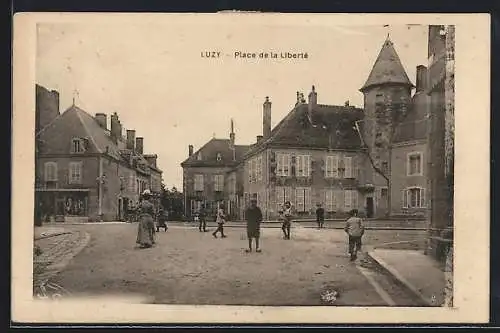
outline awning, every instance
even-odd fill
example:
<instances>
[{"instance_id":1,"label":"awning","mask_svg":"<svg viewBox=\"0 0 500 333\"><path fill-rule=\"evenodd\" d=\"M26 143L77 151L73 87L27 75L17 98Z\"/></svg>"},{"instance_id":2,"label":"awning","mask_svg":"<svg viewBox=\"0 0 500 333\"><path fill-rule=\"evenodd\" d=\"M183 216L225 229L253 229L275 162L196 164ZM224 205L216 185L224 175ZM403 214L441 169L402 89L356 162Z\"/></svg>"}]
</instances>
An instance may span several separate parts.
<instances>
[{"instance_id":1,"label":"awning","mask_svg":"<svg viewBox=\"0 0 500 333\"><path fill-rule=\"evenodd\" d=\"M91 190L89 189L83 188L67 189L69 188L55 189L41 189L39 188L34 190L37 192L88 192Z\"/></svg>"}]
</instances>

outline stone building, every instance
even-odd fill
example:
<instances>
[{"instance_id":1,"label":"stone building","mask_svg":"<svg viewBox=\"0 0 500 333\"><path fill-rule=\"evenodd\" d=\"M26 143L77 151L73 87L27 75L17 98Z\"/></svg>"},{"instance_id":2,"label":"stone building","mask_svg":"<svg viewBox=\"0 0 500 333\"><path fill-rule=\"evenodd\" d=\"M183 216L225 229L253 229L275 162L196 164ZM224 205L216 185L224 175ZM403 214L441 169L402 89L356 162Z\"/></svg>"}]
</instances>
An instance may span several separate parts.
<instances>
[{"instance_id":1,"label":"stone building","mask_svg":"<svg viewBox=\"0 0 500 333\"><path fill-rule=\"evenodd\" d=\"M454 43L455 35L454 26L429 26L428 46L429 66L428 77L429 83L427 92L430 99L430 120L428 124L428 153L432 161L428 168L430 174L429 181L429 186L431 194L430 220L428 253L444 263L448 248L453 244L453 213L454 179Z\"/></svg>"},{"instance_id":2,"label":"stone building","mask_svg":"<svg viewBox=\"0 0 500 333\"><path fill-rule=\"evenodd\" d=\"M154 193L159 194L161 190L161 171L156 164L157 155L143 155L144 138L135 136L135 130L127 130L124 137L122 125L116 113L110 116L110 128L108 128L106 114L98 113L94 116L73 105L36 133L36 180L35 189L37 202L43 207L43 214L69 220L93 221L98 220L123 220L127 209L138 202L140 192L149 187ZM37 104L43 105L44 101L37 99Z\"/></svg>"},{"instance_id":3,"label":"stone building","mask_svg":"<svg viewBox=\"0 0 500 333\"><path fill-rule=\"evenodd\" d=\"M423 216L428 203L426 194L427 174L424 167L427 160L427 148L426 126L428 107L428 96L425 92L427 83L426 66L417 66L416 86L410 81L389 37L384 42L367 80L360 89L364 96L364 108L358 108L346 103L340 106L319 103L318 90L313 86L306 100L303 94L298 91L294 107L275 127L271 129L272 104L268 96L264 101L262 112L263 125L262 132L254 143L248 146L240 146L242 154L238 154L223 168L205 164L205 173L225 173L226 180L225 193L220 193L220 198L230 199L236 204L237 219L244 218L243 212L251 197L256 196L266 219L276 219L279 209L285 201L290 201L299 217L313 218L317 203L322 203L328 218L344 218L349 210L356 208L369 217L402 216ZM183 162L185 193L189 193L190 187L185 185L194 183L192 170ZM224 140L229 148L231 140ZM188 161L197 159L190 155ZM205 146L213 146L213 140Z\"/></svg>"},{"instance_id":4,"label":"stone building","mask_svg":"<svg viewBox=\"0 0 500 333\"><path fill-rule=\"evenodd\" d=\"M236 171L237 167L248 147L243 145L236 145L235 140L236 140L233 123L231 119L231 127L229 139L223 139L213 138L195 152L191 144L188 148L188 158L181 163L183 170L183 189L185 205L185 214L189 219L204 205L209 217L214 216L217 208L220 203L225 202L229 216L234 218L238 215L237 211L239 204L237 192Z\"/></svg>"}]
</instances>

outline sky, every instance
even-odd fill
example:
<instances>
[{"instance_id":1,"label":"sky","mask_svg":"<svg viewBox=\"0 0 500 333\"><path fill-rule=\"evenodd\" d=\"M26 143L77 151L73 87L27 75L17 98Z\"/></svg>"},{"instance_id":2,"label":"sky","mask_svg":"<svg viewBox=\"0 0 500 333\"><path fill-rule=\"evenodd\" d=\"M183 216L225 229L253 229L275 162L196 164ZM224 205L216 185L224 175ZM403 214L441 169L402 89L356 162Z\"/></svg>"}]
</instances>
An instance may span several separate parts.
<instances>
[{"instance_id":1,"label":"sky","mask_svg":"<svg viewBox=\"0 0 500 333\"><path fill-rule=\"evenodd\" d=\"M36 82L47 88L59 91L61 112L70 107L74 97L76 105L91 114L117 112L124 129L136 129L136 136L144 136L144 153L158 153L158 165L163 171L163 182L168 187L182 188L182 169L179 164L188 157L188 145L194 145L195 151L213 137L228 138L231 118L235 120L236 144L252 144L262 132L262 104L268 95L272 103L272 124L273 128L295 105L297 91L303 92L306 97L314 84L318 95L318 104L343 105L347 100L353 105L363 108L363 96L359 89L365 82L388 33L411 81L415 83L416 65L427 65L427 25L377 26L292 23L277 24L273 21L228 19L196 20L190 19L189 24L183 19L137 20L128 22L123 20L38 23L37 31ZM237 59L233 56L236 51L253 53L268 52L283 52L308 53L308 59ZM200 55L205 52L221 52L221 58L205 58Z\"/></svg>"}]
</instances>

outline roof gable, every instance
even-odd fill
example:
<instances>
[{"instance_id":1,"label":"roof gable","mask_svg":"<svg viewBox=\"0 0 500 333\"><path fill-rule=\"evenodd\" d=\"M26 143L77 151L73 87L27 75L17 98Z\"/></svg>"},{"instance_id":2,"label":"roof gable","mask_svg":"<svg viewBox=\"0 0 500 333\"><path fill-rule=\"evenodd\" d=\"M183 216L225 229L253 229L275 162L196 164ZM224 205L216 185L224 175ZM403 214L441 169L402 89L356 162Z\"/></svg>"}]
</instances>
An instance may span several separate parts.
<instances>
[{"instance_id":1,"label":"roof gable","mask_svg":"<svg viewBox=\"0 0 500 333\"><path fill-rule=\"evenodd\" d=\"M402 84L410 86L414 86L409 79L391 40L387 38L383 45L366 82L360 90L363 91L371 87L376 85L392 83L393 84Z\"/></svg>"},{"instance_id":2,"label":"roof gable","mask_svg":"<svg viewBox=\"0 0 500 333\"><path fill-rule=\"evenodd\" d=\"M78 107L72 106L64 112L51 123L37 133L37 139L41 142L43 147L50 147L50 153L59 154L66 154L70 152L71 146L71 142L73 138L87 138L87 144L86 151L92 153L99 153L103 152L92 138L88 130L82 121L81 117L78 112Z\"/></svg>"}]
</instances>

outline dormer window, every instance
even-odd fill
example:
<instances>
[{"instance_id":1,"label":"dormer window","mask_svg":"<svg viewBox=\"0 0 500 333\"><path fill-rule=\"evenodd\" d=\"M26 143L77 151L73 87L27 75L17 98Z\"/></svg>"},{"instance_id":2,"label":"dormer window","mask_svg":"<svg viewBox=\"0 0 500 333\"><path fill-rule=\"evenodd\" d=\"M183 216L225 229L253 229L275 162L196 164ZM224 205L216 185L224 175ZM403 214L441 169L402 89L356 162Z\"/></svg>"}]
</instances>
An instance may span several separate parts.
<instances>
[{"instance_id":1,"label":"dormer window","mask_svg":"<svg viewBox=\"0 0 500 333\"><path fill-rule=\"evenodd\" d=\"M222 157L221 153L217 153L216 158L218 162L222 161Z\"/></svg>"},{"instance_id":2,"label":"dormer window","mask_svg":"<svg viewBox=\"0 0 500 333\"><path fill-rule=\"evenodd\" d=\"M84 139L80 138L73 138L71 144L71 153L83 153L85 150L85 143Z\"/></svg>"},{"instance_id":3,"label":"dormer window","mask_svg":"<svg viewBox=\"0 0 500 333\"><path fill-rule=\"evenodd\" d=\"M202 155L200 151L197 155L197 160L200 161L202 160Z\"/></svg>"}]
</instances>

